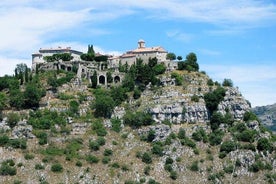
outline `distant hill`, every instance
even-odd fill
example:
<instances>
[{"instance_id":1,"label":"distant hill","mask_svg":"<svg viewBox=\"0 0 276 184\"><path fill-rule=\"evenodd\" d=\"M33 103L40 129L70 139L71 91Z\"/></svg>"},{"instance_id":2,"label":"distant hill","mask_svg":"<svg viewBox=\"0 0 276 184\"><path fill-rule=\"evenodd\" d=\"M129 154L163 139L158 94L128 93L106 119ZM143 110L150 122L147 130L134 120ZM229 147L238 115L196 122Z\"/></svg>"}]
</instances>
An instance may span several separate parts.
<instances>
[{"instance_id":1,"label":"distant hill","mask_svg":"<svg viewBox=\"0 0 276 184\"><path fill-rule=\"evenodd\" d=\"M274 132L276 132L276 103L272 105L263 106L259 106L252 109L253 111L258 117L264 125Z\"/></svg>"}]
</instances>

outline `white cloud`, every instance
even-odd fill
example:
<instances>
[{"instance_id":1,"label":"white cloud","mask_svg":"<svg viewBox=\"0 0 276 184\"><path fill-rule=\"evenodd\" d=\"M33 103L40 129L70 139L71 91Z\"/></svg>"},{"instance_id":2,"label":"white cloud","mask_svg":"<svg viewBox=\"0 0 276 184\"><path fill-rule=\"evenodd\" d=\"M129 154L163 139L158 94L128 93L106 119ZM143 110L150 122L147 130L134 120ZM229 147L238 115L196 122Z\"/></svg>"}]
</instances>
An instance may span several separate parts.
<instances>
[{"instance_id":1,"label":"white cloud","mask_svg":"<svg viewBox=\"0 0 276 184\"><path fill-rule=\"evenodd\" d=\"M166 32L166 33L168 37L173 38L179 40L183 42L190 42L192 40L193 36L192 34L182 32L178 30L170 30Z\"/></svg>"}]
</instances>

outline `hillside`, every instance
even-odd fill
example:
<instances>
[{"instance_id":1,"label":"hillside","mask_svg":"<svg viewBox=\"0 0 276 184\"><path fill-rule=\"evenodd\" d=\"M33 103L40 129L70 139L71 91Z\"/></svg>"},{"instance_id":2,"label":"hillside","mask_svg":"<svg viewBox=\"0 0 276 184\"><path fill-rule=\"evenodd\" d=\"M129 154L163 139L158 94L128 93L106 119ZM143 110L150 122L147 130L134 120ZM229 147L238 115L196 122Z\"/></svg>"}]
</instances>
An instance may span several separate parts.
<instances>
[{"instance_id":1,"label":"hillside","mask_svg":"<svg viewBox=\"0 0 276 184\"><path fill-rule=\"evenodd\" d=\"M108 86L91 86L89 80L79 77L74 73L63 71L38 71L32 74L32 79L27 82L25 77L21 84L15 84L21 78L5 77L1 78L0 92L1 116L0 127L1 131L0 138L0 183L105 183L123 183L127 184L138 183L180 183L276 183L276 167L275 136L268 132L258 121L257 116L250 111L250 105L237 89L233 87L230 80L225 80L222 84L212 81L205 72L199 72L197 68L185 67L180 70L166 71L159 65L141 64L134 67L130 67L121 83Z\"/></svg>"},{"instance_id":2,"label":"hillside","mask_svg":"<svg viewBox=\"0 0 276 184\"><path fill-rule=\"evenodd\" d=\"M259 106L252 109L252 110L258 117L263 124L268 128L274 132L276 132L276 104L272 104L272 105L263 106Z\"/></svg>"}]
</instances>

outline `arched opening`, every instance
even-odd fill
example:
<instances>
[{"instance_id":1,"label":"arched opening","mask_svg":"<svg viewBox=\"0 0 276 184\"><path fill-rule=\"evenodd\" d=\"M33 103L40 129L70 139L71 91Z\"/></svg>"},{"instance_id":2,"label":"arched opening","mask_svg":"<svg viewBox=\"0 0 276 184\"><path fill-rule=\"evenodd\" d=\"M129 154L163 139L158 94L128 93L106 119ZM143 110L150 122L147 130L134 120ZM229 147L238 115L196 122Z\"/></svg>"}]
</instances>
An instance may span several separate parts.
<instances>
[{"instance_id":1,"label":"arched opening","mask_svg":"<svg viewBox=\"0 0 276 184\"><path fill-rule=\"evenodd\" d=\"M72 71L72 67L70 65L68 68L67 66L67 71Z\"/></svg>"},{"instance_id":2,"label":"arched opening","mask_svg":"<svg viewBox=\"0 0 276 184\"><path fill-rule=\"evenodd\" d=\"M116 83L120 82L120 77L119 76L115 76L114 79L115 84Z\"/></svg>"},{"instance_id":3,"label":"arched opening","mask_svg":"<svg viewBox=\"0 0 276 184\"><path fill-rule=\"evenodd\" d=\"M99 83L105 85L105 76L101 75L99 78Z\"/></svg>"}]
</instances>

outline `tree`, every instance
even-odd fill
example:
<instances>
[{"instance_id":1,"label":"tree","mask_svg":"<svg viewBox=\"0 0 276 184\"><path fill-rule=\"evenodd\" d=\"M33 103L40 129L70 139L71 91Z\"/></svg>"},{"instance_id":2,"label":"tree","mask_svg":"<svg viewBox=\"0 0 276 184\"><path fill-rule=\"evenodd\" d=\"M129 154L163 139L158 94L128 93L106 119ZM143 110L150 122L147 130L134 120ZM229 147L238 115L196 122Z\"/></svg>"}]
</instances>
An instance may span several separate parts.
<instances>
[{"instance_id":1,"label":"tree","mask_svg":"<svg viewBox=\"0 0 276 184\"><path fill-rule=\"evenodd\" d=\"M183 59L182 56L177 56L177 60L180 61Z\"/></svg>"},{"instance_id":2,"label":"tree","mask_svg":"<svg viewBox=\"0 0 276 184\"><path fill-rule=\"evenodd\" d=\"M157 61L158 61L156 57L152 58L149 58L149 62L148 63L149 67L153 68L156 64L157 66Z\"/></svg>"},{"instance_id":3,"label":"tree","mask_svg":"<svg viewBox=\"0 0 276 184\"><path fill-rule=\"evenodd\" d=\"M166 55L166 59L171 60L175 60L176 59L176 55L173 53L169 53Z\"/></svg>"},{"instance_id":4,"label":"tree","mask_svg":"<svg viewBox=\"0 0 276 184\"><path fill-rule=\"evenodd\" d=\"M42 91L37 84L33 83L28 83L30 84L27 84L26 88L23 94L24 98L24 107L27 108L38 108L39 106L39 102L43 94L42 95Z\"/></svg>"},{"instance_id":5,"label":"tree","mask_svg":"<svg viewBox=\"0 0 276 184\"><path fill-rule=\"evenodd\" d=\"M97 78L97 74L96 69L91 77L92 88L96 88L97 86L98 81Z\"/></svg>"},{"instance_id":6,"label":"tree","mask_svg":"<svg viewBox=\"0 0 276 184\"><path fill-rule=\"evenodd\" d=\"M95 112L95 116L98 117L110 118L113 111L114 106L115 108L115 103L113 99L109 96L103 95L97 95L96 98L94 105Z\"/></svg>"},{"instance_id":7,"label":"tree","mask_svg":"<svg viewBox=\"0 0 276 184\"><path fill-rule=\"evenodd\" d=\"M112 73L109 71L107 73L107 83L112 83L113 81Z\"/></svg>"},{"instance_id":8,"label":"tree","mask_svg":"<svg viewBox=\"0 0 276 184\"><path fill-rule=\"evenodd\" d=\"M197 57L195 53L192 52L190 53L186 56L186 60L188 67L189 65L192 70L193 71L197 71L199 70L199 66L197 62Z\"/></svg>"},{"instance_id":9,"label":"tree","mask_svg":"<svg viewBox=\"0 0 276 184\"><path fill-rule=\"evenodd\" d=\"M257 143L257 149L260 151L270 151L270 153L273 149L273 146L271 142L266 138L260 138Z\"/></svg>"},{"instance_id":10,"label":"tree","mask_svg":"<svg viewBox=\"0 0 276 184\"><path fill-rule=\"evenodd\" d=\"M2 111L7 105L7 98L5 93L0 92L0 111Z\"/></svg>"},{"instance_id":11,"label":"tree","mask_svg":"<svg viewBox=\"0 0 276 184\"><path fill-rule=\"evenodd\" d=\"M232 87L233 87L233 83L231 79L224 79L223 83L222 84L223 86Z\"/></svg>"}]
</instances>

